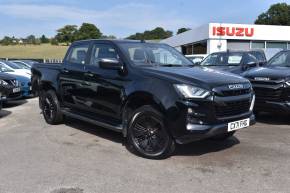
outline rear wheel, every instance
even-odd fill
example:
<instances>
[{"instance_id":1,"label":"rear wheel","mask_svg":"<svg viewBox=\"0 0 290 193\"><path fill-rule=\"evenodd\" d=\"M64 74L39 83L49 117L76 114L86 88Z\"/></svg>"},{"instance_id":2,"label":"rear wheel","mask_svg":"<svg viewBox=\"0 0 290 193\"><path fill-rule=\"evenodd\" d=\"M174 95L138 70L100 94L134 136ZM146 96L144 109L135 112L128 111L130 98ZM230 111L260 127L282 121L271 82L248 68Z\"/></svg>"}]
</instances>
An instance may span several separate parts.
<instances>
[{"instance_id":1,"label":"rear wheel","mask_svg":"<svg viewBox=\"0 0 290 193\"><path fill-rule=\"evenodd\" d=\"M57 97L54 90L49 90L48 91L44 91L41 97L40 98L41 107L43 112L43 115L47 123L53 125L62 123L63 119L63 116L60 109L60 105Z\"/></svg>"},{"instance_id":2,"label":"rear wheel","mask_svg":"<svg viewBox=\"0 0 290 193\"><path fill-rule=\"evenodd\" d=\"M172 138L166 129L164 125L164 119L162 114L150 106L143 106L135 111L133 114L130 125L128 129L128 142L131 148L134 152L143 157L151 159L163 159L169 156L174 150L175 144Z\"/></svg>"},{"instance_id":3,"label":"rear wheel","mask_svg":"<svg viewBox=\"0 0 290 193\"><path fill-rule=\"evenodd\" d=\"M226 140L231 137L235 134L235 131L233 131L231 132L222 134L212 137L213 140L222 141Z\"/></svg>"}]
</instances>

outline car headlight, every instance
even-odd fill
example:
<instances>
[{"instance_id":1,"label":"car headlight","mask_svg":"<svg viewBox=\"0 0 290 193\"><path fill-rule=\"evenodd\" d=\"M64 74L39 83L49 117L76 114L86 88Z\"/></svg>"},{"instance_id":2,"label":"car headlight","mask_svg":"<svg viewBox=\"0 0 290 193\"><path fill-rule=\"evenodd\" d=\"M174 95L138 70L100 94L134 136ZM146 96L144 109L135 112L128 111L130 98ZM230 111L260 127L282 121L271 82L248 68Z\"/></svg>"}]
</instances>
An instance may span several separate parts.
<instances>
[{"instance_id":1,"label":"car headlight","mask_svg":"<svg viewBox=\"0 0 290 193\"><path fill-rule=\"evenodd\" d=\"M2 85L7 86L8 84L6 81L2 80L0 80L0 85Z\"/></svg>"},{"instance_id":2,"label":"car headlight","mask_svg":"<svg viewBox=\"0 0 290 193\"><path fill-rule=\"evenodd\" d=\"M290 86L290 81L286 81L286 85L289 86Z\"/></svg>"},{"instance_id":3,"label":"car headlight","mask_svg":"<svg viewBox=\"0 0 290 193\"><path fill-rule=\"evenodd\" d=\"M207 98L205 97L209 96L210 92L204 89L197 87L189 85L181 84L176 84L174 86L178 93L180 93L183 97L188 99L189 98Z\"/></svg>"}]
</instances>

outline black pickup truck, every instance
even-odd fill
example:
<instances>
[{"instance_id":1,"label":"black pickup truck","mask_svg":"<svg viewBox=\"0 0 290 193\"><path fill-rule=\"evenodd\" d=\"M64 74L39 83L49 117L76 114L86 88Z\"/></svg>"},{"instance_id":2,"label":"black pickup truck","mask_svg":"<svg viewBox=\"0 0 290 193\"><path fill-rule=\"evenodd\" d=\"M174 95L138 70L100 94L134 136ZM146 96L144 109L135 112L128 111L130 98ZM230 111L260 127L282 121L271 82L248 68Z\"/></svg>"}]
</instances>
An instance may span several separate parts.
<instances>
[{"instance_id":1,"label":"black pickup truck","mask_svg":"<svg viewBox=\"0 0 290 193\"><path fill-rule=\"evenodd\" d=\"M283 113L290 114L290 51L281 51L274 56L268 63L268 64L262 67L252 69L245 73L245 77L251 81L254 88L256 94L256 98L255 111L258 112L262 111L271 112L278 112Z\"/></svg>"},{"instance_id":2,"label":"black pickup truck","mask_svg":"<svg viewBox=\"0 0 290 193\"><path fill-rule=\"evenodd\" d=\"M46 122L50 124L57 124L62 123L63 117L67 116L120 132L127 138L129 148L139 155L147 158L158 159L164 158L172 154L176 143L182 144L209 138L224 140L233 135L236 130L247 127L255 123L253 112L254 96L250 82L246 79L233 74L206 69L199 67L192 67L192 63L176 50L166 44L148 43L141 41L113 40L87 40L73 43L66 54L63 64L35 64L32 68L32 82L33 88L39 90L40 104Z\"/></svg>"}]
</instances>

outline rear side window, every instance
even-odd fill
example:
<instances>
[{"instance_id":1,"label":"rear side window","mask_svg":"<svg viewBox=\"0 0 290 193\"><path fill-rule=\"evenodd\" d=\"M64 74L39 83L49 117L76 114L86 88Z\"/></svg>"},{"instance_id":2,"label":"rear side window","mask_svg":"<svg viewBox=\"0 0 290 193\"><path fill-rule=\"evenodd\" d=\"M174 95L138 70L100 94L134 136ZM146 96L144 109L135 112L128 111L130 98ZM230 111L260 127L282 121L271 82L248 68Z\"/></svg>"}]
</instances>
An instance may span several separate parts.
<instances>
[{"instance_id":1,"label":"rear side window","mask_svg":"<svg viewBox=\"0 0 290 193\"><path fill-rule=\"evenodd\" d=\"M89 46L90 45L84 44L82 45L77 45L72 47L68 56L67 61L70 63L81 64L85 64L85 62Z\"/></svg>"}]
</instances>

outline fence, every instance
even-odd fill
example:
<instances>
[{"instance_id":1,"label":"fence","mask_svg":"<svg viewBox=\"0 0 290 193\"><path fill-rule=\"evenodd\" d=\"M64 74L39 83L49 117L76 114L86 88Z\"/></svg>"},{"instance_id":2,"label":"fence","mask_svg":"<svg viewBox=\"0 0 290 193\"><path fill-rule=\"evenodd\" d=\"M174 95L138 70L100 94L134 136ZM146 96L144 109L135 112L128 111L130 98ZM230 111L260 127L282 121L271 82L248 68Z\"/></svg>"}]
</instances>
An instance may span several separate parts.
<instances>
[{"instance_id":1,"label":"fence","mask_svg":"<svg viewBox=\"0 0 290 193\"><path fill-rule=\"evenodd\" d=\"M25 58L0 58L0 59L8 61L11 60L30 60L35 61L41 63L61 63L64 61L61 59L49 59L43 58L45 59L30 58L31 59Z\"/></svg>"}]
</instances>

